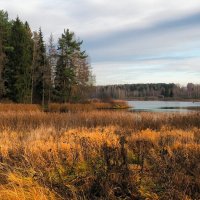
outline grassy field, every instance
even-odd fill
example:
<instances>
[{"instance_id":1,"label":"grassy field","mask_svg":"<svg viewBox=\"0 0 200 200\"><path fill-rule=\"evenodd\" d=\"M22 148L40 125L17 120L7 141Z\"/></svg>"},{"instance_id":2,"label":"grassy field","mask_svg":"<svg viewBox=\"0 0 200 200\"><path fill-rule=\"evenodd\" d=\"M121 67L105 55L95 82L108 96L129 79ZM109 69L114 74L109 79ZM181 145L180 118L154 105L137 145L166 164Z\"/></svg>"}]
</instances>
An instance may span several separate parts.
<instances>
[{"instance_id":1,"label":"grassy field","mask_svg":"<svg viewBox=\"0 0 200 200\"><path fill-rule=\"evenodd\" d=\"M44 112L38 105L0 105L0 200L51 200L72 199L76 200L93 199L141 199L185 200L200 199L200 113L186 114L173 114L131 113L124 110L108 110L92 108L88 109L83 106L68 105L67 109L60 109L61 105L54 105L54 109Z\"/></svg>"}]
</instances>

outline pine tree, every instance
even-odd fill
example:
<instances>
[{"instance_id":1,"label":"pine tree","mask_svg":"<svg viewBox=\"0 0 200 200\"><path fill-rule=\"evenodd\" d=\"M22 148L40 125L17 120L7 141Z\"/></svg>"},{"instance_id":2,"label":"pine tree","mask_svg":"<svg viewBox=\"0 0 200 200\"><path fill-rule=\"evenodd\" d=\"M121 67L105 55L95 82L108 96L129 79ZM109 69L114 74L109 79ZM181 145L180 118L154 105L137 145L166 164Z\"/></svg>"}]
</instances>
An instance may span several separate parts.
<instances>
[{"instance_id":1,"label":"pine tree","mask_svg":"<svg viewBox=\"0 0 200 200\"><path fill-rule=\"evenodd\" d=\"M78 84L77 76L78 70L77 71L79 65L80 67L80 61L82 61L87 57L84 52L81 51L81 47L82 41L78 42L75 38L75 34L67 29L68 30L64 32L59 40L58 45L58 50L59 52L58 56L58 60L56 68L55 87L55 92L57 99L58 100L62 102L69 102L73 91L73 87Z\"/></svg>"}]
</instances>

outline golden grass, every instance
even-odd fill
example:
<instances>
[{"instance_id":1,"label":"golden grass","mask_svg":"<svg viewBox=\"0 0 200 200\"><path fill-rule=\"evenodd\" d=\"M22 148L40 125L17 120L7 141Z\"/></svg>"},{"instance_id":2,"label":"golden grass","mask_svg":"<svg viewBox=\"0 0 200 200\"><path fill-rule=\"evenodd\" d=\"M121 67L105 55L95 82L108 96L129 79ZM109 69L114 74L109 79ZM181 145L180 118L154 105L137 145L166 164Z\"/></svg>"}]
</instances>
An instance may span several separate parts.
<instances>
[{"instance_id":1,"label":"golden grass","mask_svg":"<svg viewBox=\"0 0 200 200\"><path fill-rule=\"evenodd\" d=\"M37 112L41 111L41 106L34 104L4 104L0 103L0 112L10 112L8 111L17 112L28 112L32 111Z\"/></svg>"},{"instance_id":2,"label":"golden grass","mask_svg":"<svg viewBox=\"0 0 200 200\"><path fill-rule=\"evenodd\" d=\"M66 103L64 104L52 103L47 106L48 107L47 111L52 112L72 112L89 111L105 109L124 109L128 108L128 105L126 101L118 100L113 100L109 102L100 102L80 103ZM6 104L0 103L0 112L38 112L42 111L42 107L40 105L32 104L16 104L8 103Z\"/></svg>"},{"instance_id":3,"label":"golden grass","mask_svg":"<svg viewBox=\"0 0 200 200\"><path fill-rule=\"evenodd\" d=\"M75 103L77 104L71 103L60 104L56 103L52 103L48 105L48 111L51 112L71 112L88 111L96 110L109 109L125 109L129 108L129 107L126 101L116 100L112 100L114 101L106 102L98 102L82 103Z\"/></svg>"},{"instance_id":4,"label":"golden grass","mask_svg":"<svg viewBox=\"0 0 200 200\"><path fill-rule=\"evenodd\" d=\"M41 186L35 181L34 181L32 177L25 177L19 174L13 172L9 172L11 173L6 174L6 178L8 182L8 183L0 185L0 199L5 200L24 200L28 199L33 200L54 200L56 197L49 189Z\"/></svg>"},{"instance_id":5,"label":"golden grass","mask_svg":"<svg viewBox=\"0 0 200 200\"><path fill-rule=\"evenodd\" d=\"M29 111L23 112L7 111L0 114L0 200L30 199L36 199L43 200L49 199L53 200L62 199L181 199L200 199L200 121L199 114L187 114L182 115L172 114L132 113L121 111L81 111L66 113L49 113Z\"/></svg>"},{"instance_id":6,"label":"golden grass","mask_svg":"<svg viewBox=\"0 0 200 200\"><path fill-rule=\"evenodd\" d=\"M47 127L54 126L57 130L69 128L86 127L91 128L99 126L104 127L111 125L115 126L116 125L125 129L128 133L129 129L134 130L154 129L158 130L165 126L171 127L177 129L189 129L193 127L200 128L200 113L190 114L177 114L143 113L134 113L123 111L112 111L103 110L99 111L89 111L91 112L84 111L72 113L71 112L65 113L48 113L31 111L29 112L15 112L11 111L5 112L1 112L0 117L0 130L8 128L15 131L28 131L42 126Z\"/></svg>"}]
</instances>

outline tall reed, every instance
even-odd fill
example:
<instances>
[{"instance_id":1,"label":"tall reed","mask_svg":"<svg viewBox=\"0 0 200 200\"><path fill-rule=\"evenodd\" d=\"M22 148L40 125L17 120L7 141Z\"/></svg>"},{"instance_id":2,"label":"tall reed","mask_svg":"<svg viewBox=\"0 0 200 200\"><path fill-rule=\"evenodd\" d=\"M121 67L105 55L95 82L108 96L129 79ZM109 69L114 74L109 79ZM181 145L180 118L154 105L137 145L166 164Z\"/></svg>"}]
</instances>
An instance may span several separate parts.
<instances>
[{"instance_id":1,"label":"tall reed","mask_svg":"<svg viewBox=\"0 0 200 200\"><path fill-rule=\"evenodd\" d=\"M17 109L13 110L9 109L0 112L0 200L33 199L44 200L77 199L140 199L200 199L200 168L199 164L200 156L200 118L198 113L182 114L136 113L121 111L90 110L62 113L58 112L52 113L46 113L36 109L23 109L23 105L21 110Z\"/></svg>"}]
</instances>

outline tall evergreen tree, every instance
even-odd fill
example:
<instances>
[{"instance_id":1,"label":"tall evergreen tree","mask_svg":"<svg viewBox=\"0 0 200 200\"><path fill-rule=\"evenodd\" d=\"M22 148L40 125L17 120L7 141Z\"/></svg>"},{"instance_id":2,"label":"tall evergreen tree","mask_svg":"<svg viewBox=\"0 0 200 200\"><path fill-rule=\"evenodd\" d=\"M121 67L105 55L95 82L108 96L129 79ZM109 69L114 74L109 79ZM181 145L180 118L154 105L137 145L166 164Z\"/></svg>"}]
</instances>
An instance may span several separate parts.
<instances>
[{"instance_id":1,"label":"tall evergreen tree","mask_svg":"<svg viewBox=\"0 0 200 200\"><path fill-rule=\"evenodd\" d=\"M67 102L73 98L71 97L81 98L83 97L91 79L91 72L89 63L85 52L81 50L82 41L75 40L75 33L65 30L58 42L58 50L56 50L56 46L53 41L53 37L51 34L47 51L46 49L41 29L40 27L39 32L35 32L33 36L30 28L28 22L22 23L18 17L13 21L9 21L7 12L0 11L0 98L5 97L13 101L23 103L40 103L44 104L50 102L51 100L63 102ZM54 95L52 99L52 94Z\"/></svg>"},{"instance_id":2,"label":"tall evergreen tree","mask_svg":"<svg viewBox=\"0 0 200 200\"><path fill-rule=\"evenodd\" d=\"M62 102L67 102L70 100L72 93L73 86L77 84L77 78L76 80L77 74L77 67L79 64L76 60L81 60L86 58L85 52L81 52L81 47L82 41L80 42L75 39L75 34L67 29L67 32L65 29L58 43L58 49L59 53L58 56L58 60L56 68L55 87L55 92L57 99L58 100Z\"/></svg>"},{"instance_id":3,"label":"tall evergreen tree","mask_svg":"<svg viewBox=\"0 0 200 200\"><path fill-rule=\"evenodd\" d=\"M4 95L5 91L4 89L4 85L3 74L2 75L3 71L3 69L4 65L3 67L4 54L3 50L2 37L2 33L0 28L0 98Z\"/></svg>"},{"instance_id":4,"label":"tall evergreen tree","mask_svg":"<svg viewBox=\"0 0 200 200\"><path fill-rule=\"evenodd\" d=\"M35 92L36 88L35 88L37 77L38 79L37 70L38 62L37 64L38 56L38 43L39 37L38 32L34 31L33 34L33 57L31 69L31 103L35 102L36 90Z\"/></svg>"},{"instance_id":5,"label":"tall evergreen tree","mask_svg":"<svg viewBox=\"0 0 200 200\"><path fill-rule=\"evenodd\" d=\"M9 50L8 41L10 30L10 25L11 25L8 19L8 13L2 10L0 10L0 98L1 98L6 95L5 89L5 85L4 75L3 77L4 73L6 60L6 51L8 51Z\"/></svg>"},{"instance_id":6,"label":"tall evergreen tree","mask_svg":"<svg viewBox=\"0 0 200 200\"><path fill-rule=\"evenodd\" d=\"M41 29L40 27L38 35L36 32L34 42L35 43L34 54L33 75L34 79L33 84L34 85L33 90L33 102L38 103L42 103L43 105L48 101L49 97L49 90L50 84L49 80L51 77L50 73L51 73L47 58L46 51L45 42L44 44L43 35Z\"/></svg>"},{"instance_id":7,"label":"tall evergreen tree","mask_svg":"<svg viewBox=\"0 0 200 200\"><path fill-rule=\"evenodd\" d=\"M49 72L51 72L46 74L50 76L49 78L48 76L49 83L48 81L49 85L49 102L51 101L52 97L52 93L53 89L55 86L55 74L56 70L57 56L57 51L54 41L53 34L51 34L49 39L48 46L48 51L47 56L48 56Z\"/></svg>"},{"instance_id":8,"label":"tall evergreen tree","mask_svg":"<svg viewBox=\"0 0 200 200\"><path fill-rule=\"evenodd\" d=\"M26 96L24 100L26 102L30 103L31 101L31 71L33 56L33 44L32 33L30 28L28 22L25 22L25 39L24 43L25 49L25 53L23 59L27 66L23 69L25 70L24 73L25 85L26 89L24 89L28 92L26 92Z\"/></svg>"},{"instance_id":9,"label":"tall evergreen tree","mask_svg":"<svg viewBox=\"0 0 200 200\"><path fill-rule=\"evenodd\" d=\"M7 51L5 50L9 50L8 41L9 36L10 32L11 24L8 18L8 13L2 10L0 10L0 38L2 43L3 49L4 54Z\"/></svg>"},{"instance_id":10,"label":"tall evergreen tree","mask_svg":"<svg viewBox=\"0 0 200 200\"><path fill-rule=\"evenodd\" d=\"M10 40L9 41L14 50L13 51L8 53L8 62L6 66L5 74L6 82L6 87L9 98L14 101L17 102L29 103L30 101L31 87L31 74L32 52L32 41L28 24L23 24L18 17L17 18L13 23L11 30Z\"/></svg>"}]
</instances>

